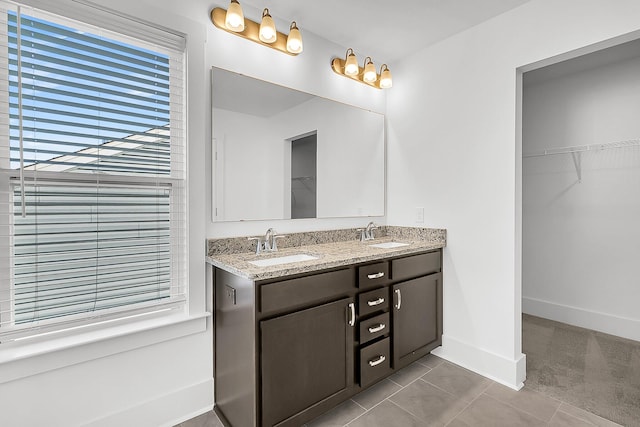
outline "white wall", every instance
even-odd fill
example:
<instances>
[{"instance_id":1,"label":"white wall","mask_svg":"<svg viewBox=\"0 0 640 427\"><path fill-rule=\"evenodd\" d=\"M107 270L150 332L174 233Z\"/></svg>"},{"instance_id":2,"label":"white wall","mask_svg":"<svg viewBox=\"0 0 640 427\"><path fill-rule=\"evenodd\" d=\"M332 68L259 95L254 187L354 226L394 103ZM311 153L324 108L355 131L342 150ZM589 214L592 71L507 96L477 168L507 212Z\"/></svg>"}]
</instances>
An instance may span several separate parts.
<instances>
[{"instance_id":1,"label":"white wall","mask_svg":"<svg viewBox=\"0 0 640 427\"><path fill-rule=\"evenodd\" d=\"M283 139L317 130L317 214L319 218L351 217L365 215L384 217L385 194L384 157L384 116L362 109L355 109L343 104L332 104L327 108L327 100L320 98L314 98L271 118L281 126L280 131ZM359 217L358 224L362 223L367 219Z\"/></svg>"},{"instance_id":2,"label":"white wall","mask_svg":"<svg viewBox=\"0 0 640 427\"><path fill-rule=\"evenodd\" d=\"M213 132L217 147L216 172L215 184L216 218L223 220L260 219L283 218L285 214L284 191L284 171L285 166L284 141L273 124L272 119L215 108L214 112L216 127Z\"/></svg>"},{"instance_id":3,"label":"white wall","mask_svg":"<svg viewBox=\"0 0 640 427\"><path fill-rule=\"evenodd\" d=\"M640 29L640 2L633 0L608 1L604 0L534 0L529 3L419 52L394 66L394 86L388 95L388 224L414 225L416 206L425 206L425 224L448 229L448 244L444 254L444 337L440 355L515 388L520 386L525 377L525 363L521 353L520 198L520 150L517 130L519 125L518 112L517 68Z\"/></svg>"},{"instance_id":4,"label":"white wall","mask_svg":"<svg viewBox=\"0 0 640 427\"><path fill-rule=\"evenodd\" d=\"M638 280L640 276L640 228L637 223L640 213L640 146L581 153L581 183L570 154L524 158L523 166L523 311L528 313L633 339L640 340L640 316L637 305L640 295ZM568 75L525 87L523 91L523 153L533 153L549 149L640 139L640 57Z\"/></svg>"}]
</instances>

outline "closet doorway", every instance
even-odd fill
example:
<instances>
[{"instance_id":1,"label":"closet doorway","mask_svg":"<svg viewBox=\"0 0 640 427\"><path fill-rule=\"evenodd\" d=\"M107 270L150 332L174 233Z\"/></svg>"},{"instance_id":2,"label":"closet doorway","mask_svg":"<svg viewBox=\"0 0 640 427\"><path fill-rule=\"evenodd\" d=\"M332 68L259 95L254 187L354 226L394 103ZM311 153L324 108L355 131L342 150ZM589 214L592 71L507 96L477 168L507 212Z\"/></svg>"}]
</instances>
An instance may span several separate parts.
<instances>
[{"instance_id":1,"label":"closet doorway","mask_svg":"<svg viewBox=\"0 0 640 427\"><path fill-rule=\"evenodd\" d=\"M640 341L640 227L637 222L640 217L640 39L528 72L523 75L522 119L523 191L523 312Z\"/></svg>"},{"instance_id":2,"label":"closet doorway","mask_svg":"<svg viewBox=\"0 0 640 427\"><path fill-rule=\"evenodd\" d=\"M640 418L640 264L640 80L640 41L634 40L524 73L522 80L522 278L523 352L527 354L527 386L625 425L638 425Z\"/></svg>"}]
</instances>

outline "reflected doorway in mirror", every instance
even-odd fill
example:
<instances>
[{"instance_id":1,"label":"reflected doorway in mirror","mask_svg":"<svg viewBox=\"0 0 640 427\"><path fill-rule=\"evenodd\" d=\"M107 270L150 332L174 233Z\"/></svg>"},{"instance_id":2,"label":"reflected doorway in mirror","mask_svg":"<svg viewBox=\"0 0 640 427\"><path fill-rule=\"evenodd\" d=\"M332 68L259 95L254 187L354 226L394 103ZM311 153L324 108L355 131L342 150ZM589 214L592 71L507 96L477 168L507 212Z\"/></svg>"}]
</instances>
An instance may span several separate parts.
<instances>
[{"instance_id":1,"label":"reflected doorway in mirror","mask_svg":"<svg viewBox=\"0 0 640 427\"><path fill-rule=\"evenodd\" d=\"M312 218L316 218L317 214L317 189L316 185L317 173L317 133L313 132L312 134L291 140L291 219Z\"/></svg>"}]
</instances>

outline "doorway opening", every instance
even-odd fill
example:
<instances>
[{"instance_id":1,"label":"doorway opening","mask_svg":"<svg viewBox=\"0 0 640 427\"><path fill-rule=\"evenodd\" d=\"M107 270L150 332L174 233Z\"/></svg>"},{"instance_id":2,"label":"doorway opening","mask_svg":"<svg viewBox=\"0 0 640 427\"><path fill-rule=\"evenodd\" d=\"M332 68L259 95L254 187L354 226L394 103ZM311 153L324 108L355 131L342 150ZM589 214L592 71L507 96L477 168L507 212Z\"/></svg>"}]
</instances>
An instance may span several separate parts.
<instances>
[{"instance_id":1,"label":"doorway opening","mask_svg":"<svg viewBox=\"0 0 640 427\"><path fill-rule=\"evenodd\" d=\"M296 139L291 139L291 219L310 218L316 218L317 214L317 134L315 132L306 136Z\"/></svg>"},{"instance_id":2,"label":"doorway opening","mask_svg":"<svg viewBox=\"0 0 640 427\"><path fill-rule=\"evenodd\" d=\"M519 93L520 114L517 179L521 179L521 256L522 351L527 354L527 387L624 425L629 425L640 418L636 374L640 368L640 320L637 309L640 247L640 230L636 225L640 210L640 125L640 108L640 42L635 34L584 49L526 67L523 71Z\"/></svg>"}]
</instances>

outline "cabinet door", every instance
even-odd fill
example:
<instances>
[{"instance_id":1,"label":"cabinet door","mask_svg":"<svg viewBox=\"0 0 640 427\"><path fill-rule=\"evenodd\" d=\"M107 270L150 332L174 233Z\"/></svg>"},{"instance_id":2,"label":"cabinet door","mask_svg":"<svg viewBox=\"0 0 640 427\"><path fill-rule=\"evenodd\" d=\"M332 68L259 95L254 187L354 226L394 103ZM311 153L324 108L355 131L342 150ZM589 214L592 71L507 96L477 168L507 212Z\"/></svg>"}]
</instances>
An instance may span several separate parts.
<instances>
[{"instance_id":1,"label":"cabinet door","mask_svg":"<svg viewBox=\"0 0 640 427\"><path fill-rule=\"evenodd\" d=\"M441 273L420 277L409 281L398 283L392 287L393 295L393 350L394 370L402 367L421 357L440 344L442 331L441 303L442 281Z\"/></svg>"},{"instance_id":2,"label":"cabinet door","mask_svg":"<svg viewBox=\"0 0 640 427\"><path fill-rule=\"evenodd\" d=\"M354 381L354 361L353 352L355 311L353 298L346 298L335 302L315 307L272 319L260 322L261 333L262 425L266 427L275 425L323 400L347 391Z\"/></svg>"}]
</instances>

